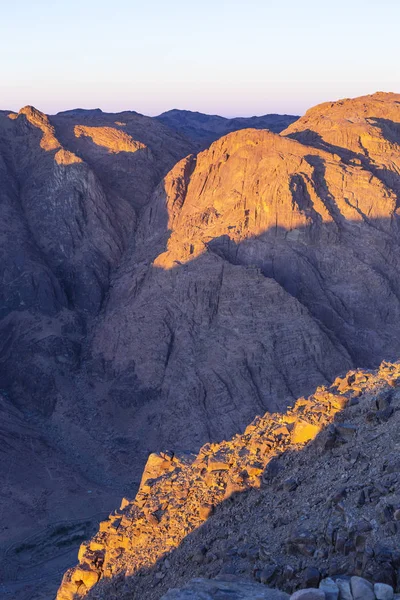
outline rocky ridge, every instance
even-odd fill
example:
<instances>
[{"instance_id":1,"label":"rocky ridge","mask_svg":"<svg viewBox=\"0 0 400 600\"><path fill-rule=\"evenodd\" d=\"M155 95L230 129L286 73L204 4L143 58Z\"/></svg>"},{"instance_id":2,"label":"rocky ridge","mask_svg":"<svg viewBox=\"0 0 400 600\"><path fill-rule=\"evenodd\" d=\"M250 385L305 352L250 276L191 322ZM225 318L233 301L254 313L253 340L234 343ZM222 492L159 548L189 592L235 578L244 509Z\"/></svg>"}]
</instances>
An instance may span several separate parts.
<instances>
[{"instance_id":1,"label":"rocky ridge","mask_svg":"<svg viewBox=\"0 0 400 600\"><path fill-rule=\"evenodd\" d=\"M57 600L70 600L79 598L131 600L145 596L152 600L158 598L169 588L180 586L193 577L242 578L291 592L300 587L317 587L323 577L339 575L360 576L400 588L399 522L400 502L398 491L400 468L398 457L400 406L400 363L383 363L378 371L351 371L328 387L320 387L308 398L301 398L285 413L267 414L254 420L242 434L219 444L206 444L195 458L176 456L171 452L150 456L134 501L123 499L120 508L101 524L96 536L81 546L78 566L65 574Z\"/></svg>"},{"instance_id":2,"label":"rocky ridge","mask_svg":"<svg viewBox=\"0 0 400 600\"><path fill-rule=\"evenodd\" d=\"M299 118L297 116L287 115L269 114L261 116L234 118L226 118L216 115L210 115L202 113L176 109L174 109L160 114L156 119L194 142L199 150L204 149L219 138L233 131L249 128L260 129L267 129L277 134Z\"/></svg>"}]
</instances>

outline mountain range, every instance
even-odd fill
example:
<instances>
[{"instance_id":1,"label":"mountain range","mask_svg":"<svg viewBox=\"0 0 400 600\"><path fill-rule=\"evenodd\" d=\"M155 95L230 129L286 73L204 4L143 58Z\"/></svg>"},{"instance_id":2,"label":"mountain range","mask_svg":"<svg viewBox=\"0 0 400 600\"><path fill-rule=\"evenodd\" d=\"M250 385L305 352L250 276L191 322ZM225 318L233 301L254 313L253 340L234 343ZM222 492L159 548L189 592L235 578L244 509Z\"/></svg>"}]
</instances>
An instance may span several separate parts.
<instances>
[{"instance_id":1,"label":"mountain range","mask_svg":"<svg viewBox=\"0 0 400 600\"><path fill-rule=\"evenodd\" d=\"M299 118L297 116L287 115L269 114L261 116L228 118L185 110L174 109L163 113L155 118L172 129L177 131L184 136L196 144L199 150L205 148L222 136L234 131L248 128L259 129L267 129L275 133L279 133Z\"/></svg>"},{"instance_id":2,"label":"mountain range","mask_svg":"<svg viewBox=\"0 0 400 600\"><path fill-rule=\"evenodd\" d=\"M49 117L32 107L0 113L1 232L0 347L1 426L2 449L0 507L8 517L0 533L2 592L7 599L50 598L59 573L75 562L77 544L94 531L101 515L107 515L123 496L134 497L148 454L172 448L176 453L197 452L206 442L218 442L244 430L257 414L280 411L354 367L375 368L382 361L400 357L399 201L400 185L400 95L381 93L316 106L299 119L283 116L258 117L247 122L174 111L152 118L130 112L114 114L76 109Z\"/></svg>"}]
</instances>

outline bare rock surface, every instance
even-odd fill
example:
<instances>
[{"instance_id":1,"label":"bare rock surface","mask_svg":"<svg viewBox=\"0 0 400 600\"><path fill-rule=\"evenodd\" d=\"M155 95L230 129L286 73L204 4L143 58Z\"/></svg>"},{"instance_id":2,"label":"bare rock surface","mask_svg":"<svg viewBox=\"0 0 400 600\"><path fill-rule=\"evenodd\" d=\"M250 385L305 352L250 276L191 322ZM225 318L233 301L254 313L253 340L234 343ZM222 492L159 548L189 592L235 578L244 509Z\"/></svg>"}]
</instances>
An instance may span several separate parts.
<instances>
[{"instance_id":1,"label":"bare rock surface","mask_svg":"<svg viewBox=\"0 0 400 600\"><path fill-rule=\"evenodd\" d=\"M100 440L87 433L87 418L82 409L79 376L83 343L91 320L97 315L108 291L111 275L118 266L135 230L140 202L145 203L153 188L177 160L192 150L188 142L158 123L139 115L134 116L145 141L136 141L136 132L113 135L118 116L91 118L80 112L68 117L49 117L28 105L18 113L0 112L0 201L2 218L0 226L0 366L1 414L0 437L2 443L0 511L3 516L0 534L0 597L21 599L54 598L57 578L74 559L78 542L93 529L93 524L113 506L124 490L114 479L112 473L124 470L119 461L111 458L109 448L99 453ZM112 156L133 156L132 148L146 154L134 173L131 160L122 158L118 167ZM82 141L73 129L84 125L103 146L97 146L88 135ZM89 149L85 152L85 139L90 139ZM141 168L144 174L135 188ZM72 144L65 143L70 131ZM120 186L110 180L113 173ZM95 157L90 160L92 145Z\"/></svg>"},{"instance_id":2,"label":"bare rock surface","mask_svg":"<svg viewBox=\"0 0 400 600\"><path fill-rule=\"evenodd\" d=\"M369 161L344 160L331 148L324 149L265 131L242 130L221 138L200 154L184 158L166 176L143 211L138 226L135 246L129 249L114 279L100 319L96 322L87 346L88 366L108 391L97 410L111 416L117 404L126 410L135 431L148 430L148 452L170 446L193 449L203 441L232 435L259 410L284 408L298 396L333 378L353 365L376 366L378 360L400 356L398 195L396 190ZM394 179L400 159L398 143L385 141L380 127L368 123L364 126L374 130L377 142L386 144ZM379 108L394 120L400 118L397 96L379 97ZM351 116L359 110L359 100L347 104Z\"/></svg>"},{"instance_id":3,"label":"bare rock surface","mask_svg":"<svg viewBox=\"0 0 400 600\"><path fill-rule=\"evenodd\" d=\"M138 211L147 203L154 188L176 162L194 150L194 144L154 119L131 111L116 114L103 112L99 110L75 110L59 113L51 117L51 121L64 145L81 157L95 172L107 194L117 204L123 198Z\"/></svg>"}]
</instances>

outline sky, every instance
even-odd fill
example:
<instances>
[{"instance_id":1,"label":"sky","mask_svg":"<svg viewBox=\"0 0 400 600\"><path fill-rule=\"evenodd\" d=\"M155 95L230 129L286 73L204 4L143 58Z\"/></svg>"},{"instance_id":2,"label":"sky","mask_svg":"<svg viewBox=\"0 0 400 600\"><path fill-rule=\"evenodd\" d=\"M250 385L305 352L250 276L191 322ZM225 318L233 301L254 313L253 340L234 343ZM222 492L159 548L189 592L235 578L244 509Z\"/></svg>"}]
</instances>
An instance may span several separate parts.
<instances>
[{"instance_id":1,"label":"sky","mask_svg":"<svg viewBox=\"0 0 400 600\"><path fill-rule=\"evenodd\" d=\"M178 108L228 116L247 116L271 113L303 114L310 107L321 102L382 91L400 92L399 36L400 0L184 0L20 0L1 3L0 39L0 109L17 110L28 103L49 114L76 107L97 108L112 112L132 110L151 115Z\"/></svg>"}]
</instances>

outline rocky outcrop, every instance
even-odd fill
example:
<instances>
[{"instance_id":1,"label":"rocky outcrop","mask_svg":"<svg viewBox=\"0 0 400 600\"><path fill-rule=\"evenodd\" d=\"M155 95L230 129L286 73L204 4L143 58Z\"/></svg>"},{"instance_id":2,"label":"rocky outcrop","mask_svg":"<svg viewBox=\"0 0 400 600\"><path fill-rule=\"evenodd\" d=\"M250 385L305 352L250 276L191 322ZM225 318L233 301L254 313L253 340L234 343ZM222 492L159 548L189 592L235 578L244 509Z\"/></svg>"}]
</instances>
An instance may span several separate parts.
<instances>
[{"instance_id":1,"label":"rocky outcrop","mask_svg":"<svg viewBox=\"0 0 400 600\"><path fill-rule=\"evenodd\" d=\"M133 501L123 500L120 508L101 524L96 536L82 545L79 554L79 566L65 574L57 600L70 600L85 597L98 600L117 596L121 600L145 596L150 599L160 598L167 589L180 586L193 576L222 578L233 575L290 592L299 587L328 587L327 575L359 576L395 587L400 585L398 576L400 531L398 525L399 500L397 490L400 474L396 450L398 422L400 417L400 364L383 363L378 371L352 371L328 388L322 387L307 399L300 398L292 409L283 414L267 414L254 420L243 433L226 442L205 445L193 461L168 453L150 459L138 493Z\"/></svg>"},{"instance_id":2,"label":"rocky outcrop","mask_svg":"<svg viewBox=\"0 0 400 600\"><path fill-rule=\"evenodd\" d=\"M219 116L184 110L174 109L160 114L156 119L186 137L196 144L199 150L204 149L219 138L233 131L249 128L260 129L267 129L276 133L280 132L298 119L298 117L290 115L267 114L267 115L242 118L226 118Z\"/></svg>"},{"instance_id":3,"label":"rocky outcrop","mask_svg":"<svg viewBox=\"0 0 400 600\"><path fill-rule=\"evenodd\" d=\"M77 138L83 136L90 137L94 143L108 149L110 153L129 152L133 153L138 150L147 148L146 146L140 142L133 140L131 136L126 133L122 130L111 127L90 127L79 125L74 126L74 133ZM124 126L121 123L120 126Z\"/></svg>"},{"instance_id":4,"label":"rocky outcrop","mask_svg":"<svg viewBox=\"0 0 400 600\"><path fill-rule=\"evenodd\" d=\"M25 116L28 123L42 131L42 137L40 141L40 147L46 151L57 150L59 149L61 145L56 137L54 127L51 125L47 116L36 109L32 106L26 106L21 109L17 115L13 114L9 114L8 117L14 120L23 115Z\"/></svg>"}]
</instances>

